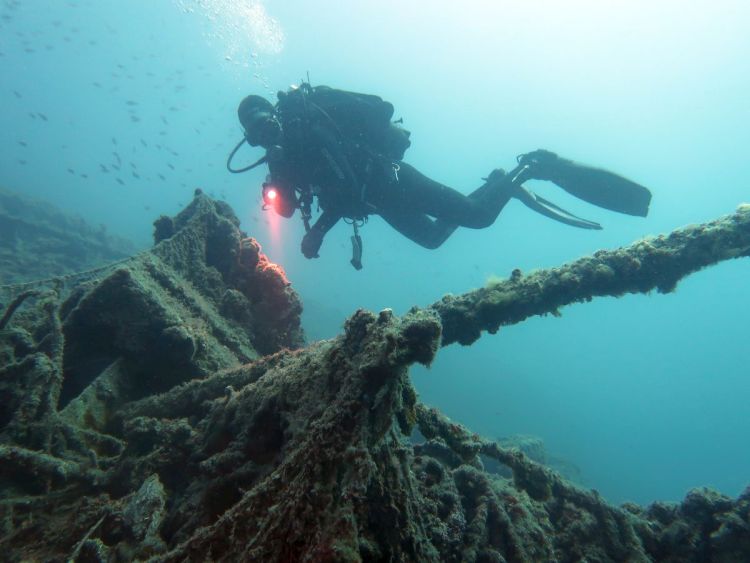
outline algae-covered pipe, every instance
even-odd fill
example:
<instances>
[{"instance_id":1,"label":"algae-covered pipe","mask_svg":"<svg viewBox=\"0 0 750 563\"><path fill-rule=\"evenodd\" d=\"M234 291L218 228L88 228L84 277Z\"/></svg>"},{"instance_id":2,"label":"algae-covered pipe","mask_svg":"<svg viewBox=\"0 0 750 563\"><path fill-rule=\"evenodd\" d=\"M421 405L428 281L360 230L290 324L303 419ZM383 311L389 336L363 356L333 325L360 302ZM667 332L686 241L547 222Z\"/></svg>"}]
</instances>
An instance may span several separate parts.
<instances>
[{"instance_id":1,"label":"algae-covered pipe","mask_svg":"<svg viewBox=\"0 0 750 563\"><path fill-rule=\"evenodd\" d=\"M486 287L456 296L448 296L428 307L439 315L442 323L442 346L458 342L467 346L477 340L483 330L494 334L501 326L515 324L533 315L557 314L560 307L577 302L588 301L597 296L620 296L627 293L646 293L655 289L662 293L671 292L682 278L703 268L727 260L750 255L750 204L743 204L732 214L709 222L677 229L669 234L645 238L625 247L614 250L603 250L560 267L536 271L524 276L516 269L508 280L490 283Z\"/></svg>"}]
</instances>

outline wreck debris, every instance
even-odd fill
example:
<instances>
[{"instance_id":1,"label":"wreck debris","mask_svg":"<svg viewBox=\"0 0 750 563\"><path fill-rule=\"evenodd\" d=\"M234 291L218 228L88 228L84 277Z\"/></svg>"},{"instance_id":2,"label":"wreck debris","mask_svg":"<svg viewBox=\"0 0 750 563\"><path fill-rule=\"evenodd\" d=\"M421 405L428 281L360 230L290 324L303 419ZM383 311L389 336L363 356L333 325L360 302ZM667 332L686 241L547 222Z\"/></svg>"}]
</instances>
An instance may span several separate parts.
<instances>
[{"instance_id":1,"label":"wreck debris","mask_svg":"<svg viewBox=\"0 0 750 563\"><path fill-rule=\"evenodd\" d=\"M16 311L27 298L38 295L39 292L34 290L27 290L15 297L8 305L3 312L3 314L0 318L0 330L4 329L7 325L15 311Z\"/></svg>"},{"instance_id":2,"label":"wreck debris","mask_svg":"<svg viewBox=\"0 0 750 563\"><path fill-rule=\"evenodd\" d=\"M421 432L432 441L436 440L463 457L461 461L471 463L477 453L497 460L511 468L513 474L512 487L507 480L494 480L491 487L484 487L484 503L492 505L495 513L507 512L512 524L506 534L518 543L514 546L504 546L499 555L507 560L531 561L572 560L626 561L737 561L747 557L750 551L750 486L736 501L709 489L693 489L681 504L656 502L645 508L628 502L620 508L609 505L596 491L588 491L568 483L554 472L532 461L518 449L508 449L471 433L435 410L419 405L417 409L417 423ZM491 532L498 533L503 527L481 523L485 542L491 541ZM465 553L450 560L473 560ZM496 553L488 558L485 550L485 560L501 560Z\"/></svg>"},{"instance_id":3,"label":"wreck debris","mask_svg":"<svg viewBox=\"0 0 750 563\"><path fill-rule=\"evenodd\" d=\"M300 303L281 270L263 256L257 243L242 235L230 208L199 193L179 216L159 220L154 250L66 293L30 296L0 337L0 544L10 560L291 561L404 561L741 560L750 554L750 488L736 500L708 490L693 490L681 504L609 506L596 492L578 488L521 452L480 437L419 402L407 372L415 361L429 366L442 344L475 340L481 332L599 295L618 295L628 291L671 290L682 276L719 260L748 255L750 208L742 207L735 216L526 276L522 276L397 317L388 309L377 314L359 309L347 320L342 335L301 348ZM497 473L482 459L501 465Z\"/></svg>"}]
</instances>

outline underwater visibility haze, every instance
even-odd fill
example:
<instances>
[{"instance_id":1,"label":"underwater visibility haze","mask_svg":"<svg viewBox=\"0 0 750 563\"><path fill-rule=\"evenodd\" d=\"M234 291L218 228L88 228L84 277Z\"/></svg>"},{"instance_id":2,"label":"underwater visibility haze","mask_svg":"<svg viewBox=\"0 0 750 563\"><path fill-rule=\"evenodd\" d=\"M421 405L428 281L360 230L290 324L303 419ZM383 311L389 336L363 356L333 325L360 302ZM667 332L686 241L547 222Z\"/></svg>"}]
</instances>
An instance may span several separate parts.
<instances>
[{"instance_id":1,"label":"underwater visibility haze","mask_svg":"<svg viewBox=\"0 0 750 563\"><path fill-rule=\"evenodd\" d=\"M0 1L0 186L50 203L142 248L149 246L157 216L175 214L191 202L195 188L232 205L244 231L256 238L271 261L281 264L304 304L304 328L309 341L333 337L354 310L391 308L397 314L485 284L491 278L557 266L589 254L726 214L750 199L750 72L750 4L741 0L651 1L537 0L448 2L233 0ZM560 317L537 317L484 337L471 347L452 346L440 351L432 366L410 371L421 400L489 439L528 434L542 439L549 455L575 468L577 481L615 503L681 499L690 488L706 485L735 497L750 483L750 371L748 367L749 261L739 260L709 268L681 282L673 294L604 298L562 309ZM262 209L261 188L267 167L234 176L225 169L227 155L242 137L236 106L249 93L276 101L276 93L309 78L312 84L377 95L393 104L413 142L403 159L430 177L468 194L495 168L513 169L517 155L543 147L568 158L613 170L649 188L653 195L648 218L618 215L574 199L548 182L533 182L534 190L576 214L603 224L602 231L574 229L535 214L513 199L489 229L460 229L438 250L423 250L374 216L361 229L364 268L359 272L349 265L351 227L340 222L326 237L317 259L306 260L299 251L304 229L298 215L288 220ZM250 164L263 154L245 144L237 153L235 165Z\"/></svg>"}]
</instances>

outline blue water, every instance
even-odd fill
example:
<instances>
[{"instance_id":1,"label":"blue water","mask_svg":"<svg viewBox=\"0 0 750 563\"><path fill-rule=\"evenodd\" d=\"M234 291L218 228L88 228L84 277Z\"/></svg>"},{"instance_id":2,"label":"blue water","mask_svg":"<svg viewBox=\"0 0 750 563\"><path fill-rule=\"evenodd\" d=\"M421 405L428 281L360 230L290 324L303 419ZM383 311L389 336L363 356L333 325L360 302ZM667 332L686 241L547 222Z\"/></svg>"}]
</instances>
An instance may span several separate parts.
<instances>
[{"instance_id":1,"label":"blue water","mask_svg":"<svg viewBox=\"0 0 750 563\"><path fill-rule=\"evenodd\" d=\"M750 58L750 4L742 0L646 1L397 2L392 0L294 2L239 0L2 1L0 12L0 185L47 199L146 247L155 216L175 213L190 200L195 186L228 201L274 261L281 262L306 304L305 327L311 339L335 335L346 315L359 307L405 309L483 285L489 276L557 265L595 251L731 212L741 202L749 200ZM585 483L613 501L679 500L690 487L708 484L734 496L750 483L750 381L746 349L749 260L715 266L684 281L675 294L604 299L563 309L563 317L534 319L484 338L474 346L444 348L431 369L415 369L412 376L423 400L491 438L520 433L542 436L550 452L580 466ZM260 210L259 189L265 170L234 176L224 170L226 154L242 136L234 114L238 101L249 92L268 96L301 80L309 70L312 83L377 94L392 102L413 136L406 160L435 179L468 193L493 167L512 167L515 155L544 146L570 158L613 169L651 188L655 196L647 219L619 216L580 202L546 184L534 188L575 213L605 224L604 232L579 231L545 219L512 201L493 227L480 231L460 230L438 251L422 250L374 218L363 228L365 269L358 273L348 264L350 228L342 224L329 233L318 260L306 261L299 252L302 223L275 219ZM261 156L245 147L239 156L247 162Z\"/></svg>"}]
</instances>

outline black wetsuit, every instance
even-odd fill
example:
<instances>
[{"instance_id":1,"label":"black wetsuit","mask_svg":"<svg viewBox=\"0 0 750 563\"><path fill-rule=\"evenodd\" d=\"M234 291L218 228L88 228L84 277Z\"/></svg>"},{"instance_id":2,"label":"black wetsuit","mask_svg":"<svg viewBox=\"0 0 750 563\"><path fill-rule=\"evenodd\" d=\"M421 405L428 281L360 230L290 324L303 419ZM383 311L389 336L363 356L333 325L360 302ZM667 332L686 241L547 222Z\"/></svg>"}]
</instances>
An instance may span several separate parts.
<instances>
[{"instance_id":1,"label":"black wetsuit","mask_svg":"<svg viewBox=\"0 0 750 563\"><path fill-rule=\"evenodd\" d=\"M511 196L510 183L502 172L497 171L479 188L467 196L427 177L405 162L399 161L398 182L388 183L376 192L379 200L376 212L398 231L423 247L433 249L439 247L459 226L476 229L481 229L492 225Z\"/></svg>"},{"instance_id":2,"label":"black wetsuit","mask_svg":"<svg viewBox=\"0 0 750 563\"><path fill-rule=\"evenodd\" d=\"M281 94L276 110L282 125L283 137L280 151L268 150L268 160L272 181L287 199L296 201L294 193L300 193L303 200L311 195L317 196L322 213L303 240L302 249L306 257L315 257L325 235L341 218L360 220L373 213L379 215L398 231L413 241L427 248L437 248L460 226L479 229L491 226L511 196L510 181L501 171L495 171L483 185L468 196L430 179L402 160L405 149L409 146L408 133L391 122L393 106L379 97L337 90L322 86L312 88L306 85L301 89Z\"/></svg>"}]
</instances>

